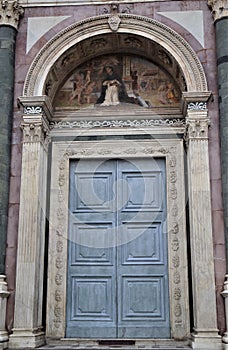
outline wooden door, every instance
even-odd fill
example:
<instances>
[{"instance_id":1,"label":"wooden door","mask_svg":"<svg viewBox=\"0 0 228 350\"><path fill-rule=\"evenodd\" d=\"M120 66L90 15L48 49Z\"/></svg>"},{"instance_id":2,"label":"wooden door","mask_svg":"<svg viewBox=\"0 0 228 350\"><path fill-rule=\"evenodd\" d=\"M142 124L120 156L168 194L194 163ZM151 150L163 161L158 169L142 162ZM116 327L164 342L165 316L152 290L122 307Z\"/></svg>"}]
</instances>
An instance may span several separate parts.
<instances>
[{"instance_id":1,"label":"wooden door","mask_svg":"<svg viewBox=\"0 0 228 350\"><path fill-rule=\"evenodd\" d=\"M167 240L165 226L166 210L165 161L161 159L148 159L146 160L88 160L72 161L70 167L69 235L68 256L67 326L66 331L66 337L103 338L170 338L167 254Z\"/></svg>"}]
</instances>

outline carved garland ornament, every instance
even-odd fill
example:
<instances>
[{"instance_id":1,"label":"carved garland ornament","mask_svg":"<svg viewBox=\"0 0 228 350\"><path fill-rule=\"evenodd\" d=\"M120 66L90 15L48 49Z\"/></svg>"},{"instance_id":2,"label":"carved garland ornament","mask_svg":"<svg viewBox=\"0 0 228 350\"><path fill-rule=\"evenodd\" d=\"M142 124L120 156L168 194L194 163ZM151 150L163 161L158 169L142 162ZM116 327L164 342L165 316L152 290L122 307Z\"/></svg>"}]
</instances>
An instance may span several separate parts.
<instances>
[{"instance_id":1,"label":"carved garland ornament","mask_svg":"<svg viewBox=\"0 0 228 350\"><path fill-rule=\"evenodd\" d=\"M128 14L118 14L121 21L118 31L120 33L122 28L125 33L127 29L130 32L136 28L138 33L142 36L146 36L151 35L154 41L161 43L161 38L170 48L170 53L175 46L175 51L184 61L187 68L191 75L191 79L186 79L188 88L193 91L207 91L207 84L205 75L201 64L197 56L188 43L177 33L170 28L150 18ZM91 37L91 33L96 33L98 36L101 29L103 34L109 33L110 29L108 22L110 15L105 14L97 17L92 17L74 24L63 30L50 40L40 51L34 60L26 77L24 88L24 96L30 96L34 94L34 92L42 94L42 91L35 91L40 89L40 78L43 77L47 64L53 63L59 58L58 54L64 47L68 49L80 40L82 31ZM194 78L192 80L192 74Z\"/></svg>"},{"instance_id":2,"label":"carved garland ornament","mask_svg":"<svg viewBox=\"0 0 228 350\"><path fill-rule=\"evenodd\" d=\"M128 147L118 150L112 147L95 147L87 148L73 147L69 146L69 149L63 153L60 151L58 165L58 201L55 206L56 223L56 227L53 227L56 237L55 251L53 256L55 257L55 287L54 294L55 296L52 322L57 332L64 332L65 322L64 314L65 316L64 283L66 272L66 266L64 270L65 254L64 245L66 245L67 237L66 226L67 228L67 212L68 208L67 204L67 178L66 180L69 159L98 156L108 156L112 157L118 155L154 155L152 154L168 156L167 167L168 175L167 184L170 192L171 204L169 202L171 215L170 220L171 231L167 234L171 236L171 262L169 279L171 279L173 300L172 305L172 312L174 319L173 327L177 334L180 328L184 326L184 320L183 309L185 309L185 293L182 294L181 287L184 283L181 276L180 267L182 269L180 253L182 243L180 235L180 228L178 222L179 211L178 206L176 185L178 174L176 167L177 163L176 155L177 151L176 147L167 148L162 146L158 147L151 146L139 149L134 147Z\"/></svg>"},{"instance_id":3,"label":"carved garland ornament","mask_svg":"<svg viewBox=\"0 0 228 350\"><path fill-rule=\"evenodd\" d=\"M24 14L24 11L22 7L18 5L18 1L6 0L1 0L0 3L0 25L8 25L12 26L17 29L18 27L20 17Z\"/></svg>"}]
</instances>

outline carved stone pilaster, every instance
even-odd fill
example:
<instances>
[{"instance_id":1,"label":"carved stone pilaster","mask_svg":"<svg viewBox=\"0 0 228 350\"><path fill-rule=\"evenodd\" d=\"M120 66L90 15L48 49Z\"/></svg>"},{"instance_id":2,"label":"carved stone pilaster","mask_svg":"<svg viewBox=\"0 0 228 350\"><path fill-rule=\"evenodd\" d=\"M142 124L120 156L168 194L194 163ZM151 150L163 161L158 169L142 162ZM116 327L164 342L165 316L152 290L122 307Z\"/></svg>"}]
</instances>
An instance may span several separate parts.
<instances>
[{"instance_id":1,"label":"carved stone pilaster","mask_svg":"<svg viewBox=\"0 0 228 350\"><path fill-rule=\"evenodd\" d=\"M189 176L188 186L189 208L189 219L192 269L195 273L192 275L193 297L194 329L192 335L191 344L193 349L207 348L209 350L221 349L221 338L218 334L217 326L215 290L213 252L212 222L211 213L211 195L209 173L208 134L209 119L206 107L206 101L198 102L187 102L186 121L186 132L185 137L188 146L187 153L188 172ZM210 306L210 317L204 316L209 304Z\"/></svg>"},{"instance_id":2,"label":"carved stone pilaster","mask_svg":"<svg viewBox=\"0 0 228 350\"><path fill-rule=\"evenodd\" d=\"M46 217L46 200L47 178L47 147L49 139L49 124L47 118L47 110L44 97L43 104L39 101L33 101L35 107L31 107L31 100L19 99L24 108L21 125L23 132L22 167L21 179L20 202L18 237L17 268L16 296L13 334L10 335L9 345L13 348L29 347L34 348L43 345L45 341L44 333L42 329L43 282L44 262L45 229Z\"/></svg>"},{"instance_id":3,"label":"carved stone pilaster","mask_svg":"<svg viewBox=\"0 0 228 350\"><path fill-rule=\"evenodd\" d=\"M228 0L208 0L208 5L212 10L212 14L214 18L215 21L227 16L228 16Z\"/></svg>"},{"instance_id":4,"label":"carved stone pilaster","mask_svg":"<svg viewBox=\"0 0 228 350\"><path fill-rule=\"evenodd\" d=\"M24 11L22 7L20 5L19 7L18 1L13 0L0 0L0 25L7 25L12 26L17 29L18 27L20 17L24 14Z\"/></svg>"}]
</instances>

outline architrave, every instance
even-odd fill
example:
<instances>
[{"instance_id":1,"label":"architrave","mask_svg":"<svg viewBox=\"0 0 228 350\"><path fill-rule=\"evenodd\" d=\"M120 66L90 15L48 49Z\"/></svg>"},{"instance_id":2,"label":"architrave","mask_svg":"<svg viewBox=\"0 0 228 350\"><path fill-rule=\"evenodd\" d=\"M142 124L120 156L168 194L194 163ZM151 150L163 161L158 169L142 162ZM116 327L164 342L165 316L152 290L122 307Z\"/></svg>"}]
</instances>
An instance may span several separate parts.
<instances>
[{"instance_id":1,"label":"architrave","mask_svg":"<svg viewBox=\"0 0 228 350\"><path fill-rule=\"evenodd\" d=\"M126 159L162 157L166 159L167 199L167 216L168 264L170 305L171 339L185 340L189 335L189 312L187 264L187 249L185 220L184 169L183 140L176 138L174 132L172 140L156 140L118 141L113 140L85 142L81 141L63 142L57 141L52 143L52 160L50 198L50 218L49 247L47 313L47 328L46 333L47 337L55 337L60 338L65 336L66 318L67 258L68 226L69 168L70 159L111 159L116 157Z\"/></svg>"}]
</instances>

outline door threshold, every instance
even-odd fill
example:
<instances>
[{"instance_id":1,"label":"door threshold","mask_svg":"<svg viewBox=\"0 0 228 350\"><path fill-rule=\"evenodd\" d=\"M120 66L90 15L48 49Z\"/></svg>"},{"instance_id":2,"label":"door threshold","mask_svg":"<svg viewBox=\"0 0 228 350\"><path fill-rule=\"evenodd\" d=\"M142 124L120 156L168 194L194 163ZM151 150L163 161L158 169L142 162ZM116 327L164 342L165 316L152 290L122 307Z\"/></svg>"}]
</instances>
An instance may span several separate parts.
<instances>
[{"instance_id":1,"label":"door threshold","mask_svg":"<svg viewBox=\"0 0 228 350\"><path fill-rule=\"evenodd\" d=\"M135 339L105 338L101 339L81 338L64 338L58 339L48 338L46 340L48 344L40 349L49 350L62 350L60 349L68 350L72 349L77 350L113 350L117 349L124 350L154 350L158 349L167 350L176 350L174 349L183 350L188 350L192 348L189 345L189 340L177 341L170 339Z\"/></svg>"},{"instance_id":2,"label":"door threshold","mask_svg":"<svg viewBox=\"0 0 228 350\"><path fill-rule=\"evenodd\" d=\"M134 346L135 344L135 340L119 339L108 339L103 340L98 340L98 345L107 346Z\"/></svg>"}]
</instances>

